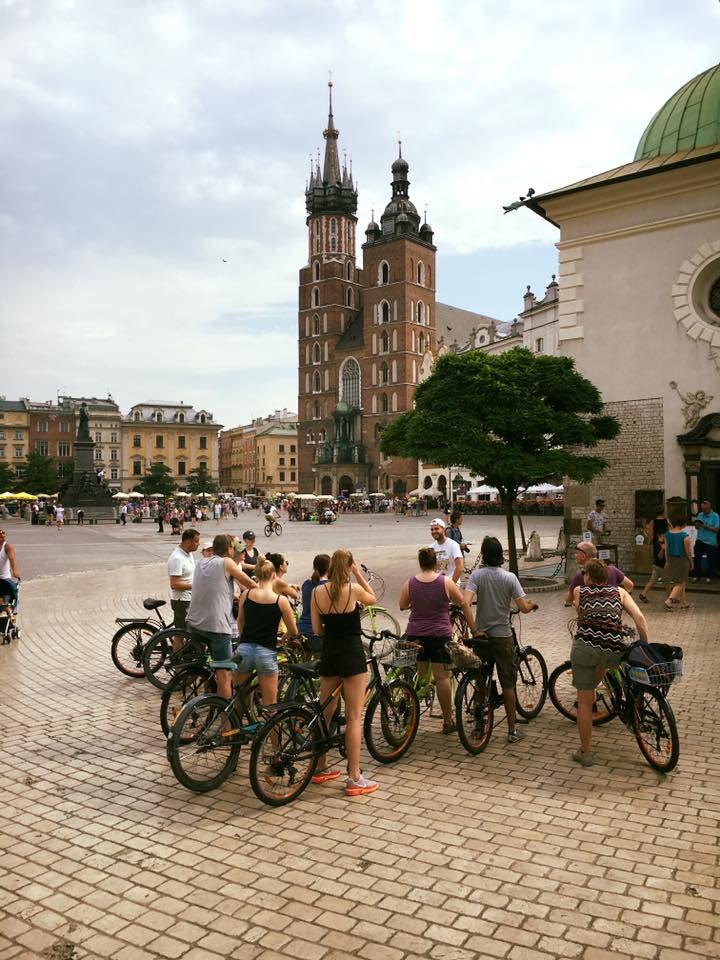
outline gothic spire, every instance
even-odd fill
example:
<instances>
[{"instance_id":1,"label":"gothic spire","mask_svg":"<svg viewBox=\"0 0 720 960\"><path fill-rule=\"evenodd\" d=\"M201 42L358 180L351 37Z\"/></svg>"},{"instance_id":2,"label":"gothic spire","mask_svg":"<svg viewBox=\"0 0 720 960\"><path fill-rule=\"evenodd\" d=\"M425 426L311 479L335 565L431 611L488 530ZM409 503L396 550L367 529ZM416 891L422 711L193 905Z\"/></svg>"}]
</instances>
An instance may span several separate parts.
<instances>
[{"instance_id":1,"label":"gothic spire","mask_svg":"<svg viewBox=\"0 0 720 960\"><path fill-rule=\"evenodd\" d=\"M332 91L333 83L331 79L328 81L329 95L329 104L328 127L323 133L326 142L323 172L323 181L329 185L337 184L341 183L341 177L337 143L339 132L335 129L332 108Z\"/></svg>"},{"instance_id":2,"label":"gothic spire","mask_svg":"<svg viewBox=\"0 0 720 960\"><path fill-rule=\"evenodd\" d=\"M332 97L332 79L328 83L329 101L328 125L323 134L326 142L323 167L321 171L319 150L315 173L306 190L306 207L308 214L312 216L324 213L339 213L354 216L357 209L357 184L353 184L351 164L349 170L346 161L341 172L338 143L339 133L334 124Z\"/></svg>"}]
</instances>

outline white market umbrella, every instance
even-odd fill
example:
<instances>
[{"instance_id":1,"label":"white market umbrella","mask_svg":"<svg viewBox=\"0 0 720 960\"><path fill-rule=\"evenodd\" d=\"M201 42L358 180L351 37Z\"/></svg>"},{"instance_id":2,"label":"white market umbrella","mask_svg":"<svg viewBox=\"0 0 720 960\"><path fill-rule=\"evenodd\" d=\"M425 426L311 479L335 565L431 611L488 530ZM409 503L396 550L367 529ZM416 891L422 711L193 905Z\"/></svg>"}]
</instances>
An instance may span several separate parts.
<instances>
[{"instance_id":1,"label":"white market umbrella","mask_svg":"<svg viewBox=\"0 0 720 960\"><path fill-rule=\"evenodd\" d=\"M113 495L113 499L127 499L129 495L123 492L119 492Z\"/></svg>"},{"instance_id":2,"label":"white market umbrella","mask_svg":"<svg viewBox=\"0 0 720 960\"><path fill-rule=\"evenodd\" d=\"M142 499L144 496L143 494L135 492L133 492L129 494L128 495L129 498L138 498Z\"/></svg>"},{"instance_id":3,"label":"white market umbrella","mask_svg":"<svg viewBox=\"0 0 720 960\"><path fill-rule=\"evenodd\" d=\"M472 494L497 494L498 492L497 488L494 488L487 485L481 485L479 486L470 488L469 493Z\"/></svg>"}]
</instances>

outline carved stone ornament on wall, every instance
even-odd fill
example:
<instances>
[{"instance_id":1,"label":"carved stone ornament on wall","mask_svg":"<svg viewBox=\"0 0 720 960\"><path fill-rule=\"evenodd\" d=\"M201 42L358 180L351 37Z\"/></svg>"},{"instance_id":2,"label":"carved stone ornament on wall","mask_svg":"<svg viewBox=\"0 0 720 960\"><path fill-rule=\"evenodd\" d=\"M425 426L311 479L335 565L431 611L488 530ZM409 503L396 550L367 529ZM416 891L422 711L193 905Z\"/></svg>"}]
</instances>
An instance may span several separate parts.
<instances>
[{"instance_id":1,"label":"carved stone ornament on wall","mask_svg":"<svg viewBox=\"0 0 720 960\"><path fill-rule=\"evenodd\" d=\"M716 299L715 292L717 283L720 278L720 240L702 244L689 259L682 263L671 292L673 303L675 320L689 338L699 344L707 344L708 357L720 372L720 316L715 307Z\"/></svg>"},{"instance_id":2,"label":"carved stone ornament on wall","mask_svg":"<svg viewBox=\"0 0 720 960\"><path fill-rule=\"evenodd\" d=\"M702 390L692 393L682 394L678 388L678 384L674 381L670 381L669 385L678 395L682 404L682 412L684 419L686 429L691 429L697 424L705 407L715 398Z\"/></svg>"}]
</instances>

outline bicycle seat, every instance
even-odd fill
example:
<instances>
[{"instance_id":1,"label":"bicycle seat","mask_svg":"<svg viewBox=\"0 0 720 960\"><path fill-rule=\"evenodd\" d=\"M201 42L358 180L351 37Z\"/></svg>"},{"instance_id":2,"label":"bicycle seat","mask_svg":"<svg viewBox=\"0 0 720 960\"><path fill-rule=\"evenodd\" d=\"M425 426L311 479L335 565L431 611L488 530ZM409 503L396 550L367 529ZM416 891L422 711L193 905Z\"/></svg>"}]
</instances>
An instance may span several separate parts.
<instances>
[{"instance_id":1,"label":"bicycle seat","mask_svg":"<svg viewBox=\"0 0 720 960\"><path fill-rule=\"evenodd\" d=\"M319 676L318 669L320 660L316 660L301 664L289 662L284 666L286 671L297 676L302 676L311 679L317 679Z\"/></svg>"},{"instance_id":2,"label":"bicycle seat","mask_svg":"<svg viewBox=\"0 0 720 960\"><path fill-rule=\"evenodd\" d=\"M147 598L143 600L143 605L146 610L154 610L164 605L166 605L167 601L158 599L151 598Z\"/></svg>"},{"instance_id":3,"label":"bicycle seat","mask_svg":"<svg viewBox=\"0 0 720 960\"><path fill-rule=\"evenodd\" d=\"M216 670L221 669L234 671L238 671L238 663L232 660L220 660L218 661L210 660L210 667Z\"/></svg>"}]
</instances>

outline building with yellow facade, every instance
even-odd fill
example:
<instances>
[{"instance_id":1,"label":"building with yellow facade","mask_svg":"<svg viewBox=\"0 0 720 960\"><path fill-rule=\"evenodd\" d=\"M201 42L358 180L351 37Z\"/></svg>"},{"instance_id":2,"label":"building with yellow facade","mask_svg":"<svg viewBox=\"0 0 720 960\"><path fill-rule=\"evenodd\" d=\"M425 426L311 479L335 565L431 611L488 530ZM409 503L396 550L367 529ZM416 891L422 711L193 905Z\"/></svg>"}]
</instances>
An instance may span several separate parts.
<instances>
[{"instance_id":1,"label":"building with yellow facade","mask_svg":"<svg viewBox=\"0 0 720 960\"><path fill-rule=\"evenodd\" d=\"M0 397L0 463L4 463L10 466L18 477L22 476L26 458L29 451L29 413L24 400L10 401Z\"/></svg>"},{"instance_id":2,"label":"building with yellow facade","mask_svg":"<svg viewBox=\"0 0 720 960\"><path fill-rule=\"evenodd\" d=\"M169 467L177 483L177 490L184 490L190 471L204 466L210 476L219 479L219 465L218 433L222 425L215 422L212 413L181 403L160 402L136 404L122 420L122 491L129 492L138 484L154 463L161 463Z\"/></svg>"}]
</instances>

